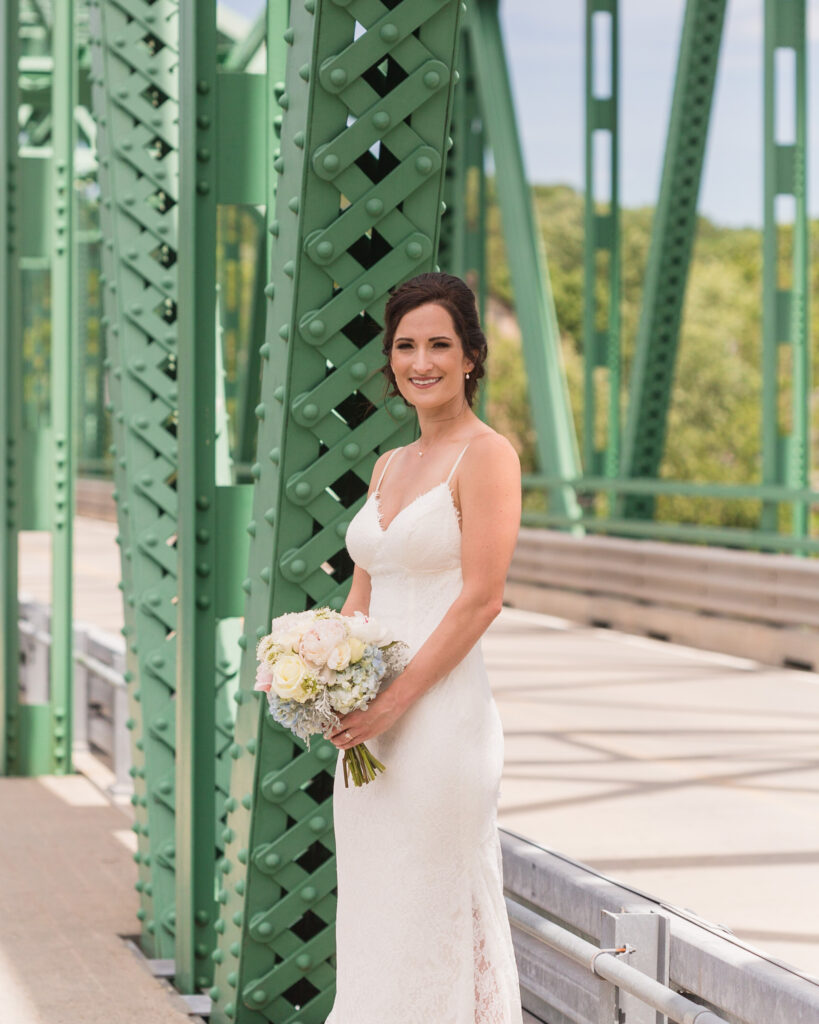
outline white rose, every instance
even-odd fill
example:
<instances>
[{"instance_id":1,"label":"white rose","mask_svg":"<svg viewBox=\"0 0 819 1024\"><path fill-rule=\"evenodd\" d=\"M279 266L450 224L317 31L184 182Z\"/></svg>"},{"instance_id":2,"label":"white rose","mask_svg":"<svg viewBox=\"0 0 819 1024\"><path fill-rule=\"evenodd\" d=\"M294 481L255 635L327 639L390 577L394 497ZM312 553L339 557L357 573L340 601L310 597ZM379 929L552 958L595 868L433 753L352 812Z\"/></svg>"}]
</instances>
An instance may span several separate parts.
<instances>
[{"instance_id":1,"label":"white rose","mask_svg":"<svg viewBox=\"0 0 819 1024\"><path fill-rule=\"evenodd\" d=\"M345 640L343 642L335 646L328 654L326 663L328 668L334 671L339 671L344 669L350 664L351 658L351 646L349 641Z\"/></svg>"},{"instance_id":2,"label":"white rose","mask_svg":"<svg viewBox=\"0 0 819 1024\"><path fill-rule=\"evenodd\" d=\"M282 655L276 662L272 669L271 689L281 698L293 700L303 703L310 697L304 686L307 667L298 654Z\"/></svg>"},{"instance_id":3,"label":"white rose","mask_svg":"<svg viewBox=\"0 0 819 1024\"><path fill-rule=\"evenodd\" d=\"M349 618L348 623L351 635L366 644L381 647L389 643L393 640L391 632L373 619L357 611Z\"/></svg>"}]
</instances>

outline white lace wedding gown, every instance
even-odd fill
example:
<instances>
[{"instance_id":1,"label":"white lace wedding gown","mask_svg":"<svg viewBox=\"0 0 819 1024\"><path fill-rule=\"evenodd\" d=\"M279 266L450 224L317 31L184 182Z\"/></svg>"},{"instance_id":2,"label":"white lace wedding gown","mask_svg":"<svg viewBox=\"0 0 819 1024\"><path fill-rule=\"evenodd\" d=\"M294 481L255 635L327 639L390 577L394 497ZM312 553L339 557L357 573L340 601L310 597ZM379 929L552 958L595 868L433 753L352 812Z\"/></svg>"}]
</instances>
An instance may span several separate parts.
<instances>
[{"instance_id":1,"label":"white lace wedding gown","mask_svg":"<svg viewBox=\"0 0 819 1024\"><path fill-rule=\"evenodd\" d=\"M499 785L503 760L503 733L478 643L452 672L428 689L391 728L366 743L387 770L365 787L344 786L340 752L334 782L334 815L338 873L336 998L326 1024L521 1024L522 1016L517 972L502 889L501 854L496 822ZM440 621L462 588L460 527L449 484L463 450L447 479L415 499L384 528L379 511L379 491L389 460L375 491L350 523L345 540L351 557L372 576L370 615L387 625L416 652Z\"/></svg>"}]
</instances>

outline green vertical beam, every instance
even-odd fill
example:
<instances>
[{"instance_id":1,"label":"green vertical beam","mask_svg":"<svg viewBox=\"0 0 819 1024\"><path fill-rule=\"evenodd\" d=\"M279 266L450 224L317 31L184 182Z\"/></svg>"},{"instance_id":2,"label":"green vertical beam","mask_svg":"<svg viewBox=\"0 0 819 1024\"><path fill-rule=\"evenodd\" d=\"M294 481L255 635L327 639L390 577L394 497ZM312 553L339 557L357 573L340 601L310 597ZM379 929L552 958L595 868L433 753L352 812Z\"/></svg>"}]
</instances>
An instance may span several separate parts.
<instances>
[{"instance_id":1,"label":"green vertical beam","mask_svg":"<svg viewBox=\"0 0 819 1024\"><path fill-rule=\"evenodd\" d=\"M352 567L343 542L348 522L365 500L368 481L378 452L413 438L416 423L401 400L383 401L381 334L385 298L396 283L432 267L438 238L444 150L450 112L453 58L461 8L457 0L403 0L388 7L374 0L353 0L348 4L307 0L293 5L284 93L281 145L273 163L279 174L268 326L265 340L253 506L240 690L222 889L212 1020L286 1024L323 1022L332 1003L335 900L332 781L338 751L319 737L310 749L269 719L253 689L256 638L268 629L271 615L316 604L342 605Z\"/></svg>"},{"instance_id":2,"label":"green vertical beam","mask_svg":"<svg viewBox=\"0 0 819 1024\"><path fill-rule=\"evenodd\" d=\"M75 111L77 91L77 56L74 0L63 0L55 6L53 27L54 67L52 79L53 202L54 206L51 281L52 288L51 403L53 442L52 599L50 670L50 699L52 715L51 744L55 774L72 773L73 699L73 516L75 461L74 415L75 354L77 334L75 310L75 198L74 183Z\"/></svg>"},{"instance_id":3,"label":"green vertical beam","mask_svg":"<svg viewBox=\"0 0 819 1024\"><path fill-rule=\"evenodd\" d=\"M214 885L216 830L213 806L215 787L215 666L216 600L214 567L216 556L215 481L215 307L217 100L216 63L216 0L181 0L179 85L180 119L179 301L178 329L179 439L179 598L178 609L176 751L176 912L175 985L183 992L194 992L206 967L196 968L196 944L212 947L216 912Z\"/></svg>"},{"instance_id":4,"label":"green vertical beam","mask_svg":"<svg viewBox=\"0 0 819 1024\"><path fill-rule=\"evenodd\" d=\"M629 400L622 446L621 475L625 477L651 478L658 476L664 451L671 390L673 380L684 296L696 230L697 203L727 0L688 0L685 12L659 197L653 224L638 332L629 388ZM616 514L634 518L652 518L654 498L634 495L618 501Z\"/></svg>"},{"instance_id":5,"label":"green vertical beam","mask_svg":"<svg viewBox=\"0 0 819 1024\"><path fill-rule=\"evenodd\" d=\"M21 424L20 387L22 383L19 251L19 174L17 133L18 105L18 0L0 0L0 54L4 55L0 75L0 460L0 515L3 521L0 536L0 711L0 776L13 773L17 767L19 718L18 697L19 655L18 610L18 543L21 459Z\"/></svg>"},{"instance_id":6,"label":"green vertical beam","mask_svg":"<svg viewBox=\"0 0 819 1024\"><path fill-rule=\"evenodd\" d=\"M498 14L498 0L474 0L468 11L468 26L486 129L493 154L507 256L514 288L528 376L531 410L537 437L537 449L541 469L547 476L571 480L580 474L580 457L572 418L554 302L540 236L525 173ZM571 486L558 486L550 492L551 510L574 521L581 518L576 496Z\"/></svg>"},{"instance_id":7,"label":"green vertical beam","mask_svg":"<svg viewBox=\"0 0 819 1024\"><path fill-rule=\"evenodd\" d=\"M100 226L103 239L100 284L103 312L100 324L102 338L106 344L103 366L108 394L106 409L111 415L113 471L115 494L124 496L127 492L126 453L127 428L124 421L124 402L122 393L123 361L117 291L110 286L116 283L117 271L114 237L115 223L112 200L112 148L109 133L109 116L105 90L102 19L100 5L94 3L89 10L89 37L92 66L91 74L92 100L97 126L96 140L100 194ZM142 698L138 690L140 671L136 630L133 545L130 510L128 501L118 500L116 504L118 532L116 538L121 557L121 578L119 586L123 596L123 625L121 630L125 643L125 678L129 716L125 723L132 736L130 774L133 780L132 801L137 849L133 857L137 865L138 917L143 930L142 947L149 956L154 953L156 928L149 837L149 820L144 743L136 728L141 719Z\"/></svg>"},{"instance_id":8,"label":"green vertical beam","mask_svg":"<svg viewBox=\"0 0 819 1024\"><path fill-rule=\"evenodd\" d=\"M101 200L107 226L105 299L108 316L107 349L117 387L110 388L117 434L117 500L123 583L135 630L127 638L129 653L138 657L138 676L128 680L139 843L135 858L140 866L142 947L149 956L168 959L174 956L175 910L175 748L178 561L177 333L178 81L178 28L176 0L98 0L93 12L99 19L99 70L95 77L95 116L102 132L99 141Z\"/></svg>"},{"instance_id":9,"label":"green vertical beam","mask_svg":"<svg viewBox=\"0 0 819 1024\"><path fill-rule=\"evenodd\" d=\"M583 335L584 363L583 461L586 475L617 476L620 456L620 280L618 87L619 83L619 43L618 0L586 0L585 23L585 165ZM595 137L608 137L609 153L607 171L609 199L602 212L595 197L598 169L595 152ZM597 419L596 380L598 368L604 368L607 378L608 410L603 447L597 445L595 428ZM597 52L595 22L607 29L609 58L607 80L600 95L594 88L595 70L600 56ZM605 285L606 305L604 310L599 309L597 298L601 255L606 257Z\"/></svg>"},{"instance_id":10,"label":"green vertical beam","mask_svg":"<svg viewBox=\"0 0 819 1024\"><path fill-rule=\"evenodd\" d=\"M766 0L764 38L764 167L762 384L763 390L762 427L762 484L785 484L792 487L807 487L810 461L809 446L810 362L808 302L808 232L806 154L807 149L806 8L804 0ZM782 195L793 197L794 215L790 275L781 275L779 247L780 234L776 218L776 197ZM792 142L777 142L777 86L791 92L795 120ZM791 531L795 537L805 537L809 529L809 504L797 502L792 505ZM776 81L776 51L792 53L793 81ZM791 430L781 429L779 410L780 385L790 388ZM778 504L766 501L762 507L761 528L767 531L779 530ZM790 380L781 380L779 357L782 345L790 345Z\"/></svg>"}]
</instances>

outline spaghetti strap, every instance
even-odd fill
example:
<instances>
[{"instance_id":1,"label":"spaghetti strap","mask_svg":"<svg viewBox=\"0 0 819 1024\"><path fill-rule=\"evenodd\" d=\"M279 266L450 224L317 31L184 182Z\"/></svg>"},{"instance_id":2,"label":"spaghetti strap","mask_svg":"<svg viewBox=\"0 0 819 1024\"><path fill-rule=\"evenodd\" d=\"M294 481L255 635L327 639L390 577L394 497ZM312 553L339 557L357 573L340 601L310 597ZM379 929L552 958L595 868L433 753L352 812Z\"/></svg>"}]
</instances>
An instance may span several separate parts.
<instances>
[{"instance_id":1,"label":"spaghetti strap","mask_svg":"<svg viewBox=\"0 0 819 1024\"><path fill-rule=\"evenodd\" d=\"M395 448L392 452L387 460L381 473L378 482L376 486L375 493L380 493L381 484L385 474L394 456L402 448Z\"/></svg>"},{"instance_id":2,"label":"spaghetti strap","mask_svg":"<svg viewBox=\"0 0 819 1024\"><path fill-rule=\"evenodd\" d=\"M448 485L461 459L469 446L468 442L464 447L459 454L446 479L446 482Z\"/></svg>"}]
</instances>

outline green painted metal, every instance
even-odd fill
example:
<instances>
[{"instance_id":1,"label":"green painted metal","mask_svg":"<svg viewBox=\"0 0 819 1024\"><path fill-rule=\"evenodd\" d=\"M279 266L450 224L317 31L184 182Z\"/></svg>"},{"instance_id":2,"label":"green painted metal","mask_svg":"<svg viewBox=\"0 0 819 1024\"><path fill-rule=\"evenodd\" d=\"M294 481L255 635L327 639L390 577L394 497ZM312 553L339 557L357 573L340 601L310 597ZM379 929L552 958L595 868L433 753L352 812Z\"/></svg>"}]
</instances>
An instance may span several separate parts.
<instances>
[{"instance_id":1,"label":"green painted metal","mask_svg":"<svg viewBox=\"0 0 819 1024\"><path fill-rule=\"evenodd\" d=\"M16 773L19 753L18 665L19 659L17 580L18 576L18 537L20 506L21 436L20 384L22 380L19 257L20 235L19 165L17 133L18 85L18 0L0 0L0 51L4 58L0 76L0 460L0 512L2 519L0 538L0 732L0 775Z\"/></svg>"},{"instance_id":2,"label":"green painted metal","mask_svg":"<svg viewBox=\"0 0 819 1024\"><path fill-rule=\"evenodd\" d=\"M586 0L585 19L585 167L583 337L584 361L583 460L587 473L614 476L618 473L620 454L620 386L621 382L619 180L619 31L618 0ZM604 204L595 199L599 173L594 142L602 137L608 142L607 180L608 194ZM608 59L606 81L600 93L595 88L595 72L602 55L598 51L598 34L607 38ZM605 377L607 408L602 445L598 444L597 394L600 377ZM598 304L598 281L604 285L605 301Z\"/></svg>"},{"instance_id":3,"label":"green painted metal","mask_svg":"<svg viewBox=\"0 0 819 1024\"><path fill-rule=\"evenodd\" d=\"M253 690L256 639L268 629L271 615L316 604L342 605L352 567L342 543L351 514L362 505L377 451L411 439L417 427L402 401L385 401L379 333L388 289L431 265L436 247L455 43L461 5L451 0L408 0L387 6L378 0L309 0L293 5L284 92L278 98L285 115L275 167L279 173L271 300L263 367L253 508L241 679L222 889L212 1021L323 1022L332 1002L335 898L331 794L337 751L322 739L311 750L269 719Z\"/></svg>"},{"instance_id":4,"label":"green painted metal","mask_svg":"<svg viewBox=\"0 0 819 1024\"><path fill-rule=\"evenodd\" d=\"M497 0L474 0L467 17L467 26L477 74L478 90L487 133L494 157L497 180L503 182L498 195L511 277L515 287L516 305L528 375L531 411L536 433L540 467L551 477L568 479L579 475L580 458L570 407L553 298L524 168L499 21ZM575 493L568 485L555 487L549 496L555 512L579 522L580 512Z\"/></svg>"},{"instance_id":5,"label":"green painted metal","mask_svg":"<svg viewBox=\"0 0 819 1024\"><path fill-rule=\"evenodd\" d=\"M112 147L109 137L108 104L103 75L104 55L101 7L97 4L91 7L90 32L92 99L97 119L98 182L102 199L100 206L100 225L103 238L100 284L103 297L103 314L100 326L106 343L103 363L108 391L107 411L111 418L114 491L119 495L127 494L126 459L127 427L125 423L122 385L125 363L120 342L122 319L118 306L118 291L110 285L116 285L118 268L115 243L112 173ZM125 674L129 716L126 723L132 733L130 774L133 780L132 802L137 848L134 856L137 866L138 915L142 929L142 947L149 956L157 951L152 875L152 862L149 839L148 791L144 744L135 728L142 718L142 696L139 689L140 670L136 629L137 614L134 581L133 537L129 501L121 500L116 503L118 532L116 539L121 555L121 579L119 586L123 595L123 626L121 630L125 643Z\"/></svg>"},{"instance_id":6,"label":"green painted metal","mask_svg":"<svg viewBox=\"0 0 819 1024\"><path fill-rule=\"evenodd\" d=\"M807 128L806 43L806 6L804 0L766 0L764 28L764 171L762 374L762 479L765 484L785 483L792 487L807 487L809 475L810 356L808 308L808 233L806 159ZM777 196L793 197L792 251L790 272L783 275L779 251L780 234L776 213ZM792 142L777 141L778 137L790 134L785 126L776 125L778 86L792 95L794 118ZM806 502L794 502L791 512L791 531L794 537L804 537L808 534L810 508ZM791 54L793 81L777 80L775 64L776 52ZM763 506L761 524L766 531L779 529L779 506L769 502ZM790 391L790 429L781 424L779 407L780 389ZM780 369L781 346L789 347L790 371Z\"/></svg>"},{"instance_id":7,"label":"green painted metal","mask_svg":"<svg viewBox=\"0 0 819 1024\"><path fill-rule=\"evenodd\" d=\"M55 774L72 773L73 699L73 510L76 452L74 421L75 352L77 347L75 237L76 204L74 187L75 111L77 92L77 48L74 0L64 0L55 7L53 24L54 66L52 81L53 206L54 212L51 282L52 337L51 354L51 421L53 432L52 600L50 667L50 699L52 719L50 742Z\"/></svg>"},{"instance_id":8,"label":"green painted metal","mask_svg":"<svg viewBox=\"0 0 819 1024\"><path fill-rule=\"evenodd\" d=\"M174 0L104 0L92 7L98 22L99 41L94 110L101 132L99 147L103 211L107 225L108 267L105 285L108 354L117 388L111 387L117 433L117 499L126 598L134 618L128 639L130 653L138 655L138 676L129 683L136 793L139 807L138 826L143 950L153 957L173 957L175 926L175 784L176 754L175 723L178 570L175 540L178 531L177 336L175 325L177 284L178 122L178 30Z\"/></svg>"},{"instance_id":9,"label":"green painted metal","mask_svg":"<svg viewBox=\"0 0 819 1024\"><path fill-rule=\"evenodd\" d=\"M622 445L621 475L625 477L658 477L666 438L668 408L676 359L683 301L696 228L696 209L727 0L688 0L684 19L659 197L654 218L639 326L629 388L629 399ZM628 497L615 514L629 518L652 518L654 505L650 496Z\"/></svg>"},{"instance_id":10,"label":"green painted metal","mask_svg":"<svg viewBox=\"0 0 819 1024\"><path fill-rule=\"evenodd\" d=\"M179 76L180 120L178 287L179 470L177 483L179 575L176 714L176 909L175 986L185 993L208 983L216 906L214 888L216 825L213 804L216 783L215 736L216 723L215 692L216 577L214 571L217 550L215 494L215 405L216 236L217 154L220 145L216 64L216 3L179 0L180 52ZM197 965L196 947L206 954Z\"/></svg>"}]
</instances>

